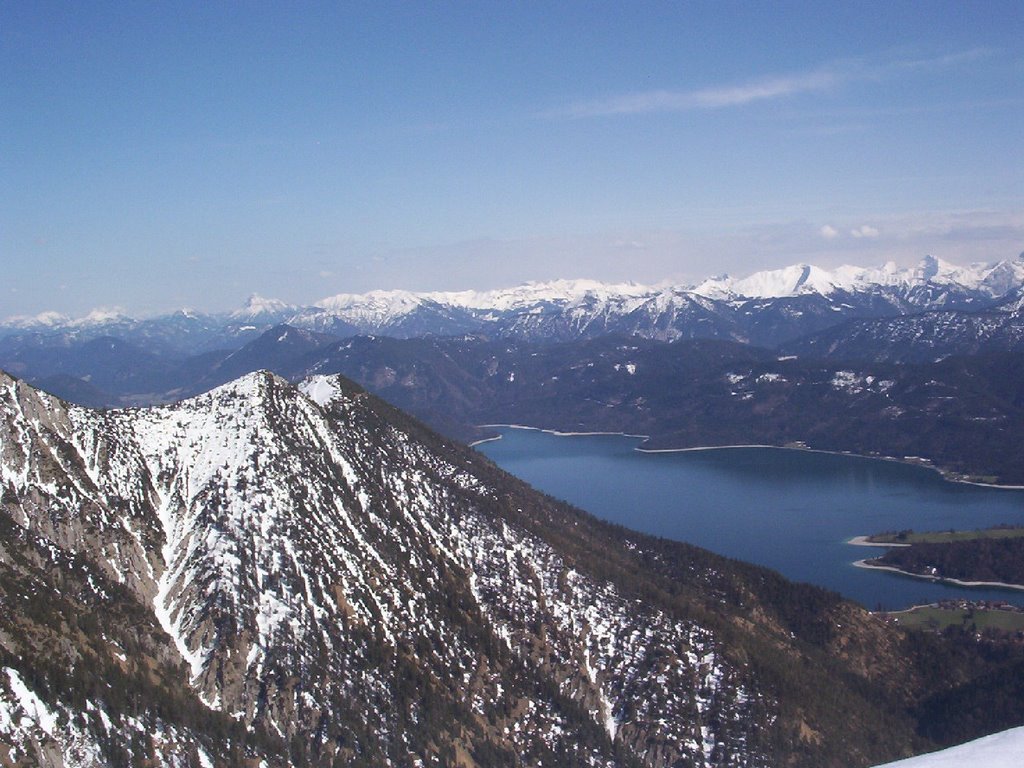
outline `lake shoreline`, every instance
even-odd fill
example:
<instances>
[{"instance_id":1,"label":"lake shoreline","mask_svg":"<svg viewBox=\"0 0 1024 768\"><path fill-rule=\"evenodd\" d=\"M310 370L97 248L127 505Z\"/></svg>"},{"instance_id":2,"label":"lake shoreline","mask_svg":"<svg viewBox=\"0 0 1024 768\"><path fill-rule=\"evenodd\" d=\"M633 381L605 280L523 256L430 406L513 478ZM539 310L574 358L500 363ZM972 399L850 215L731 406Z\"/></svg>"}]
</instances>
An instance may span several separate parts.
<instances>
[{"instance_id":1,"label":"lake shoreline","mask_svg":"<svg viewBox=\"0 0 1024 768\"><path fill-rule=\"evenodd\" d=\"M642 440L648 440L650 436L639 434L633 434L611 431L577 432L562 431L519 424L480 424L476 428L511 429L540 432L559 437L611 436L618 436ZM502 439L501 434L493 437L488 437L469 443L470 447Z\"/></svg>"},{"instance_id":2,"label":"lake shoreline","mask_svg":"<svg viewBox=\"0 0 1024 768\"><path fill-rule=\"evenodd\" d=\"M1024 591L1024 585L999 582L968 581L951 578L919 574L904 570L896 567L871 564L868 560L860 560L853 563L855 567L867 569L893 572L898 574L940 583L945 583L968 588L974 587L985 588L1006 589Z\"/></svg>"},{"instance_id":3,"label":"lake shoreline","mask_svg":"<svg viewBox=\"0 0 1024 768\"><path fill-rule=\"evenodd\" d=\"M911 544L901 543L890 543L870 541L871 536L855 536L847 541L846 543L853 546L880 547L888 548L895 547L908 547L912 546Z\"/></svg>"},{"instance_id":4,"label":"lake shoreline","mask_svg":"<svg viewBox=\"0 0 1024 768\"><path fill-rule=\"evenodd\" d=\"M917 466L937 472L946 482L1003 490L1024 490L1024 485L1015 485L983 482L970 479L952 471L936 466L929 460L918 457L895 457L863 454L847 451L839 451L811 448L799 445L741 444L698 446L679 448L645 448L642 443L633 449L637 452L651 454L697 452L749 448L798 451L892 462L912 466ZM510 429L536 431L562 437L595 436L618 436L637 439L647 442L652 438L648 435L611 431L586 431L574 432L516 424L480 424L477 428ZM501 439L501 434L468 443L472 447Z\"/></svg>"}]
</instances>

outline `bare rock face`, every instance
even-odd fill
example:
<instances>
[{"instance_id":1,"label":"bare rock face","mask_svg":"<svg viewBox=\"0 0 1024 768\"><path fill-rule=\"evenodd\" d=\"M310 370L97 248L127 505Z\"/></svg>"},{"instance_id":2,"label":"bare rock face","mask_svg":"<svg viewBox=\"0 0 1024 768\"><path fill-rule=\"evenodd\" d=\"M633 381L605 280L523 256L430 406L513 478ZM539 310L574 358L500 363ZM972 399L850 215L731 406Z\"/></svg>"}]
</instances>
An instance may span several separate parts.
<instances>
[{"instance_id":1,"label":"bare rock face","mask_svg":"<svg viewBox=\"0 0 1024 768\"><path fill-rule=\"evenodd\" d=\"M154 550L161 533L153 516L153 490L146 468L123 418L77 408L0 374L0 401L3 411L2 479L8 495L21 501L8 507L15 519L68 551L89 553L106 576L126 585L144 599L152 597L155 590L153 567L159 567L159 556Z\"/></svg>"}]
</instances>

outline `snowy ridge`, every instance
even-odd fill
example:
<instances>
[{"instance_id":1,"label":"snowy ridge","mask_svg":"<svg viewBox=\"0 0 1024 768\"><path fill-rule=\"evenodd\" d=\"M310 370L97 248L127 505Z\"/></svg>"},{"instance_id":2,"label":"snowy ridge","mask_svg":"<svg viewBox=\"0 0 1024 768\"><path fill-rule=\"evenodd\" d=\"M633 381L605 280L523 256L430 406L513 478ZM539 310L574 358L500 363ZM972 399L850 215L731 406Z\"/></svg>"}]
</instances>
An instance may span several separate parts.
<instances>
[{"instance_id":1,"label":"snowy ridge","mask_svg":"<svg viewBox=\"0 0 1024 768\"><path fill-rule=\"evenodd\" d=\"M543 282L529 282L515 287L485 291L432 292L388 291L374 291L364 294L341 294L320 300L315 305L339 313L368 306L374 310L378 317L394 317L415 308L425 301L470 309L487 310L508 310L540 303L571 303L592 296L602 299L613 297L649 295L655 288L636 284L609 284L591 280L580 279Z\"/></svg>"}]
</instances>

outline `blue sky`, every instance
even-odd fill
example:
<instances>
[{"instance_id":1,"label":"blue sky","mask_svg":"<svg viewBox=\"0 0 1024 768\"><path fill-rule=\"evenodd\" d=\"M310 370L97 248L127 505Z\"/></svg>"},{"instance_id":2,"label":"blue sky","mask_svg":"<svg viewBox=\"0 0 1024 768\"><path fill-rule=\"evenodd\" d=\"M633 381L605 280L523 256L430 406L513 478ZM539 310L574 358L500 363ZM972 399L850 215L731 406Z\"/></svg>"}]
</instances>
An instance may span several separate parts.
<instances>
[{"instance_id":1,"label":"blue sky","mask_svg":"<svg viewBox=\"0 0 1024 768\"><path fill-rule=\"evenodd\" d=\"M561 277L684 282L723 272L742 274L792 263L912 263L928 252L954 262L1013 258L1024 248L1024 2L612 3L7 3L0 6L0 317L53 309L74 314L107 305L142 314L180 307L230 309L253 292L297 302L376 288L442 289L483 288Z\"/></svg>"}]
</instances>

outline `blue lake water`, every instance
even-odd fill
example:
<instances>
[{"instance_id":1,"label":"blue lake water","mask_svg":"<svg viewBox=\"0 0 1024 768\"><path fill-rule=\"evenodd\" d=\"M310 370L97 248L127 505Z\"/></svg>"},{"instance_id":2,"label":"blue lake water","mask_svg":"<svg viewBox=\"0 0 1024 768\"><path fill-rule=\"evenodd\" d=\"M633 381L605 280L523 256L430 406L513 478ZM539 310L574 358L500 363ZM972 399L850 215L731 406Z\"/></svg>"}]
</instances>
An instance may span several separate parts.
<instances>
[{"instance_id":1,"label":"blue lake water","mask_svg":"<svg viewBox=\"0 0 1024 768\"><path fill-rule=\"evenodd\" d=\"M768 566L790 578L831 588L869 608L895 609L949 598L996 599L1024 605L1024 591L949 586L907 576L858 568L852 562L880 554L883 550L846 544L853 536L910 528L918 531L981 528L1003 523L1024 525L1024 491L987 488L948 482L929 469L885 461L802 451L756 448L735 448L705 451L649 453L635 451L640 439L605 435L559 436L534 430L502 428L502 439L483 443L476 447L503 468L548 493L602 518L651 534L693 543L724 555Z\"/></svg>"}]
</instances>

